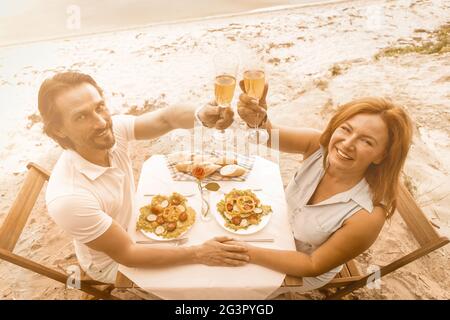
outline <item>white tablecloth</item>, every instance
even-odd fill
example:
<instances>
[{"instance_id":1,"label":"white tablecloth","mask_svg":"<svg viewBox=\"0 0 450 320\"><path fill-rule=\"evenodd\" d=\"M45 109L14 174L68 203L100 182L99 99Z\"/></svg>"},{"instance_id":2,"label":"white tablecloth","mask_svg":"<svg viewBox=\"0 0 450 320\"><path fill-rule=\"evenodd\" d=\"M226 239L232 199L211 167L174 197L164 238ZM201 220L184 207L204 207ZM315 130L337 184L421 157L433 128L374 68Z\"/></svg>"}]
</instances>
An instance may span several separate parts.
<instances>
[{"instance_id":1,"label":"white tablecloth","mask_svg":"<svg viewBox=\"0 0 450 320\"><path fill-rule=\"evenodd\" d=\"M239 188L263 188L257 194L263 203L271 205L273 210L269 223L261 230L254 234L248 235L236 235L226 230L218 224L214 217L209 221L204 221L200 216L201 201L196 182L176 182L171 179L169 170L166 165L165 157L161 155L156 155L145 161L141 173L136 196L136 207L128 231L133 240L147 240L142 234L136 231L135 226L140 207L149 203L149 198L144 198L142 194L155 193L167 194L176 191L183 193L196 192L196 196L188 198L188 202L197 212L196 222L186 235L190 238L186 246L199 244L216 236L226 235L237 238L274 238L274 243L252 243L262 247L295 250L295 244L289 224L283 186L278 165L262 158L256 157L253 168L245 182L220 182L221 190L228 192L234 187ZM120 265L119 270L141 288L164 299L265 299L283 283L286 275L257 265L248 264L241 267L213 267L202 265L188 265L159 268L130 268ZM218 200L223 197L223 193L211 192L210 197L211 208L214 209Z\"/></svg>"}]
</instances>

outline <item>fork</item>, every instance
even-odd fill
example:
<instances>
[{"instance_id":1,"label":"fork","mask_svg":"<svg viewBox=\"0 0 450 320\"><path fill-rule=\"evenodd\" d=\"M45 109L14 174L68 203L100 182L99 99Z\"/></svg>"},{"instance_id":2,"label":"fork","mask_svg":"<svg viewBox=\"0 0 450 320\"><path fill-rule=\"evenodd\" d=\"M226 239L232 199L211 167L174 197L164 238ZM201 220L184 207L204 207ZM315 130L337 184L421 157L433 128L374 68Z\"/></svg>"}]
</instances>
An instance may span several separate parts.
<instances>
[{"instance_id":1,"label":"fork","mask_svg":"<svg viewBox=\"0 0 450 320\"><path fill-rule=\"evenodd\" d=\"M272 238L261 238L259 239L236 239L237 241L248 242L274 242L274 239Z\"/></svg>"},{"instance_id":2,"label":"fork","mask_svg":"<svg viewBox=\"0 0 450 320\"><path fill-rule=\"evenodd\" d=\"M162 241L158 240L150 240L136 241L137 244L158 244L171 243L175 243L176 245L180 245L185 243L189 240L188 239L186 236L185 238L181 238L166 240Z\"/></svg>"},{"instance_id":3,"label":"fork","mask_svg":"<svg viewBox=\"0 0 450 320\"><path fill-rule=\"evenodd\" d=\"M249 189L251 191L261 191L264 189L260 188L242 188L245 189ZM231 191L232 190L227 191L221 190L218 191L224 194L225 194Z\"/></svg>"},{"instance_id":4,"label":"fork","mask_svg":"<svg viewBox=\"0 0 450 320\"><path fill-rule=\"evenodd\" d=\"M177 192L179 193L183 196L186 197L190 197L195 196L195 193L183 193ZM146 196L152 197L157 195L158 194L154 194L150 193L151 194L143 194L143 196L145 196L148 197Z\"/></svg>"}]
</instances>

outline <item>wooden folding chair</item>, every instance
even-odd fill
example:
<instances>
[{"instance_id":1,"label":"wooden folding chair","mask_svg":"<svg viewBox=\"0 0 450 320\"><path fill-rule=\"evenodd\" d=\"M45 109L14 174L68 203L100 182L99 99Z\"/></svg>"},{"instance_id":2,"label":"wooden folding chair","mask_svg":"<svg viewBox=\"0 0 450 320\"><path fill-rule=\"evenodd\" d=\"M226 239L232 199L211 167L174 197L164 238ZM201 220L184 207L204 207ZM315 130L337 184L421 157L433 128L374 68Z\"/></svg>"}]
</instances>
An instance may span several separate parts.
<instances>
[{"instance_id":1,"label":"wooden folding chair","mask_svg":"<svg viewBox=\"0 0 450 320\"><path fill-rule=\"evenodd\" d=\"M30 162L27 166L28 170L25 180L0 229L0 258L11 263L67 285L70 275L66 274L43 265L26 258L13 253L16 244L20 236L42 188L45 182L49 179L50 173L46 170L38 165ZM110 294L111 289L111 285L96 281L88 278L87 276L83 275L80 280L80 287L79 289L99 299L119 299ZM107 289L101 290L95 287L99 285L108 285Z\"/></svg>"},{"instance_id":2,"label":"wooden folding chair","mask_svg":"<svg viewBox=\"0 0 450 320\"><path fill-rule=\"evenodd\" d=\"M403 184L399 184L399 194L397 204L397 210L409 228L419 245L419 248L408 254L380 268L380 270L364 275L360 273L353 259L346 263L342 271L329 283L322 288L338 288L335 293L327 296L326 299L339 299L348 294L394 271L407 264L408 264L449 243L449 238L440 236L430 223L426 216L419 207L412 196ZM295 292L295 288L302 285L302 278L287 276L283 286Z\"/></svg>"}]
</instances>

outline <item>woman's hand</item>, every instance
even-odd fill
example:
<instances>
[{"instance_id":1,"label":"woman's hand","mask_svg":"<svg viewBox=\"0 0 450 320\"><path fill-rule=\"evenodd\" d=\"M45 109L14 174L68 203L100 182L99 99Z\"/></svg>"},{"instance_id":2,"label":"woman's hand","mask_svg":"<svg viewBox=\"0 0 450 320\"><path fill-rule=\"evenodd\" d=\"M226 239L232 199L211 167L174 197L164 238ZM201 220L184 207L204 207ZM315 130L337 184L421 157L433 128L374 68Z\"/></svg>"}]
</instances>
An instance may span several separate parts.
<instances>
[{"instance_id":1,"label":"woman's hand","mask_svg":"<svg viewBox=\"0 0 450 320\"><path fill-rule=\"evenodd\" d=\"M251 262L252 258L252 255L257 247L256 247L252 245L247 242L243 242L238 240L239 239L232 239L225 242L225 243L229 245L239 246L244 248L246 249L246 253L249 257L250 258L249 262Z\"/></svg>"},{"instance_id":2,"label":"woman's hand","mask_svg":"<svg viewBox=\"0 0 450 320\"><path fill-rule=\"evenodd\" d=\"M197 245L195 252L196 262L199 263L211 266L241 266L247 264L249 260L246 247L240 244L234 244L227 242L234 239L227 237L216 237L198 246Z\"/></svg>"},{"instance_id":3,"label":"woman's hand","mask_svg":"<svg viewBox=\"0 0 450 320\"><path fill-rule=\"evenodd\" d=\"M266 82L261 100L260 98L257 104L257 100L247 95L246 92L243 80L242 79L239 83L241 89L243 93L240 95L238 105L238 113L241 118L246 122L249 127L260 127L266 122L267 118L267 107L266 98L268 90L268 85Z\"/></svg>"}]
</instances>

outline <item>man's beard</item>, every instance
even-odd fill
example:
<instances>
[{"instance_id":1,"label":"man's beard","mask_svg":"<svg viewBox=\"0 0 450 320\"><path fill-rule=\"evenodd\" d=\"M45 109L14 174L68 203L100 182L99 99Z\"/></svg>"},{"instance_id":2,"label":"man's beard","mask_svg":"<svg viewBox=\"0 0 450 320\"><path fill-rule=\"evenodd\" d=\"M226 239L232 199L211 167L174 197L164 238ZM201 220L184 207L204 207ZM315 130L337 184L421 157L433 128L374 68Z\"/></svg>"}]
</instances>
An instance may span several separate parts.
<instances>
[{"instance_id":1,"label":"man's beard","mask_svg":"<svg viewBox=\"0 0 450 320\"><path fill-rule=\"evenodd\" d=\"M92 141L92 146L93 148L101 150L110 149L114 146L115 142L115 138L113 134L112 133L112 138L104 142L100 142Z\"/></svg>"},{"instance_id":2,"label":"man's beard","mask_svg":"<svg viewBox=\"0 0 450 320\"><path fill-rule=\"evenodd\" d=\"M113 147L115 143L115 137L112 128L112 122L110 122L108 126L105 130L108 130L103 137L98 137L98 134L104 131L98 132L92 135L90 139L89 138L92 147L96 149L101 150L109 149ZM98 141L99 139L103 141L99 142ZM109 138L107 139L103 139L107 137Z\"/></svg>"}]
</instances>

